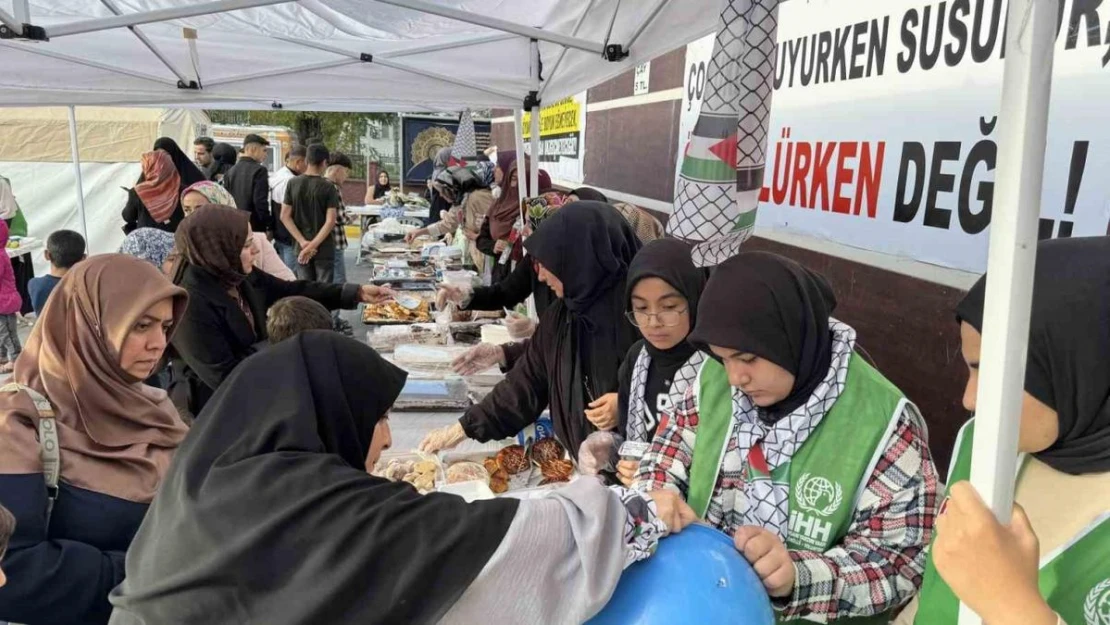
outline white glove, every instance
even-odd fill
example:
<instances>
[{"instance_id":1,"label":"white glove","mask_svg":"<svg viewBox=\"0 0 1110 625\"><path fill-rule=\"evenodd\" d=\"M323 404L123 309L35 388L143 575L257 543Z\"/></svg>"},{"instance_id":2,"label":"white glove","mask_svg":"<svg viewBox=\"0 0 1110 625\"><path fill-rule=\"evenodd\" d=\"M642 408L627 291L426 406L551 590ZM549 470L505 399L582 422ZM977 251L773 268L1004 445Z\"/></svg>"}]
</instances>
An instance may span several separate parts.
<instances>
[{"instance_id":1,"label":"white glove","mask_svg":"<svg viewBox=\"0 0 1110 625\"><path fill-rule=\"evenodd\" d=\"M473 375L497 365L504 366L505 362L504 352L501 346L483 343L475 346L454 360L452 364L454 371L460 375Z\"/></svg>"},{"instance_id":2,"label":"white glove","mask_svg":"<svg viewBox=\"0 0 1110 625\"><path fill-rule=\"evenodd\" d=\"M623 439L618 433L606 431L598 431L590 434L580 446L578 458L578 467L580 472L585 475L596 475L602 471L613 471L619 457L617 452Z\"/></svg>"},{"instance_id":3,"label":"white glove","mask_svg":"<svg viewBox=\"0 0 1110 625\"><path fill-rule=\"evenodd\" d=\"M530 318L510 311L507 316L504 323L508 330L509 336L515 341L519 341L530 338L534 334L537 323Z\"/></svg>"},{"instance_id":4,"label":"white glove","mask_svg":"<svg viewBox=\"0 0 1110 625\"><path fill-rule=\"evenodd\" d=\"M448 302L455 303L461 308L471 299L473 288L470 284L463 285L443 284L438 291L436 301L437 309L443 310Z\"/></svg>"},{"instance_id":5,"label":"white glove","mask_svg":"<svg viewBox=\"0 0 1110 625\"><path fill-rule=\"evenodd\" d=\"M443 449L450 449L455 447L467 438L461 424L457 422L451 425L428 432L419 446L419 451L427 453L435 453Z\"/></svg>"}]
</instances>

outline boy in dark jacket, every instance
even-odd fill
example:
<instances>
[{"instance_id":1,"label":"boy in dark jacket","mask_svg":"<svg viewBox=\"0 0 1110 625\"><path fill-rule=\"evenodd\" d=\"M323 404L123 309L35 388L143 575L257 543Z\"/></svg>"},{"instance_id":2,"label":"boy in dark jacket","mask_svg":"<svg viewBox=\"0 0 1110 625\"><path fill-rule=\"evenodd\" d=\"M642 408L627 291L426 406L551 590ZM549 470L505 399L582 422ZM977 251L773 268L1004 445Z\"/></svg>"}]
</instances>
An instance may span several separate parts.
<instances>
[{"instance_id":1,"label":"boy in dark jacket","mask_svg":"<svg viewBox=\"0 0 1110 625\"><path fill-rule=\"evenodd\" d=\"M268 140L256 134L249 134L245 137L239 160L225 175L223 183L234 198L239 209L248 211L251 215L251 227L254 232L273 233L269 200L269 175L264 163L266 159L266 147L270 145Z\"/></svg>"},{"instance_id":2,"label":"boy in dark jacket","mask_svg":"<svg viewBox=\"0 0 1110 625\"><path fill-rule=\"evenodd\" d=\"M28 283L28 290L34 312L40 315L50 295L63 276L78 262L86 258L86 242L82 235L72 230L59 230L54 232L48 237L44 254L45 258L51 265L49 275L33 278Z\"/></svg>"}]
</instances>

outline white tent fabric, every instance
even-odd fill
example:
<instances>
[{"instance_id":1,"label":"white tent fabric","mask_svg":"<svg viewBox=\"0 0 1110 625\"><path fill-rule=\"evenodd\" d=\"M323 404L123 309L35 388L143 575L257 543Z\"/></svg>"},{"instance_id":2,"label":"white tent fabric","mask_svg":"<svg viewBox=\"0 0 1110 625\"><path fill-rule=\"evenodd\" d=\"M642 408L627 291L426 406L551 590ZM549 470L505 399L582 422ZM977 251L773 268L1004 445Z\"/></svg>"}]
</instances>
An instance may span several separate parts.
<instances>
[{"instance_id":1,"label":"white tent fabric","mask_svg":"<svg viewBox=\"0 0 1110 625\"><path fill-rule=\"evenodd\" d=\"M68 111L63 108L0 109L0 174L9 179L14 193L28 223L29 236L43 240L58 228L87 232L89 248L93 254L117 250L123 238L120 213L127 200L126 188L134 185L140 173L139 155L151 149L156 138L168 135L188 151L197 133L210 124L202 111L174 109L80 107L75 110L86 215L84 225L76 201L75 175L71 159ZM41 275L49 269L40 253L34 257L36 275Z\"/></svg>"},{"instance_id":2,"label":"white tent fabric","mask_svg":"<svg viewBox=\"0 0 1110 625\"><path fill-rule=\"evenodd\" d=\"M44 29L48 41L0 40L0 106L83 105L153 105L182 107L266 109L278 104L284 109L362 111L460 110L464 108L520 107L529 91L542 89L531 71L529 36L540 38L544 101L551 101L583 90L714 30L719 0L297 0L0 0L0 7L27 3L31 24ZM138 25L71 34L90 21L154 11L251 6L243 9ZM619 62L605 62L600 55L606 41L628 47L631 55ZM183 28L197 30L194 58ZM470 17L516 33L462 21ZM569 48L543 40L553 38L585 49ZM179 83L199 82L200 89L179 88Z\"/></svg>"}]
</instances>

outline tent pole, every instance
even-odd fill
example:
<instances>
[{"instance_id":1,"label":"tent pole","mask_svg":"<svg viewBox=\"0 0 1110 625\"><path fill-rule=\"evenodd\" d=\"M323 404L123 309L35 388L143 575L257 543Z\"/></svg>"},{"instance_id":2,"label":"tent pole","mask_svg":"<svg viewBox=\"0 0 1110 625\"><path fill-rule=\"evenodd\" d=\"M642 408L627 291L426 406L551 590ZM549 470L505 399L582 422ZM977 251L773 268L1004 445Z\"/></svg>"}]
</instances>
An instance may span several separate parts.
<instances>
[{"instance_id":1,"label":"tent pole","mask_svg":"<svg viewBox=\"0 0 1110 625\"><path fill-rule=\"evenodd\" d=\"M412 48L408 49L382 52L375 55L376 58L398 58L454 49L504 41L517 38L515 34L503 33L462 40Z\"/></svg>"},{"instance_id":2,"label":"tent pole","mask_svg":"<svg viewBox=\"0 0 1110 625\"><path fill-rule=\"evenodd\" d=\"M601 55L604 51L603 44L536 28L489 16L477 14L421 0L375 0L380 3L405 8L424 13L468 23L487 28L515 34L520 36L556 44Z\"/></svg>"},{"instance_id":3,"label":"tent pole","mask_svg":"<svg viewBox=\"0 0 1110 625\"><path fill-rule=\"evenodd\" d=\"M91 252L91 246L88 233L83 188L79 151L77 125L75 111L75 106L68 106L68 115L71 149L71 159L74 167L76 186L76 195L78 211L81 221L82 233L86 242L87 251Z\"/></svg>"},{"instance_id":4,"label":"tent pole","mask_svg":"<svg viewBox=\"0 0 1110 625\"><path fill-rule=\"evenodd\" d=\"M646 29L655 19L668 2L670 0L657 0L656 4L646 18L636 29L625 46L625 50L631 50L635 43Z\"/></svg>"},{"instance_id":5,"label":"tent pole","mask_svg":"<svg viewBox=\"0 0 1110 625\"><path fill-rule=\"evenodd\" d=\"M31 15L30 11L29 0L13 0L13 17L20 25L31 23Z\"/></svg>"},{"instance_id":6,"label":"tent pole","mask_svg":"<svg viewBox=\"0 0 1110 625\"><path fill-rule=\"evenodd\" d=\"M539 90L539 97L542 98L565 57L569 48L563 48L560 52L554 65L548 73L548 78ZM582 14L579 17L571 33L573 37L577 35L586 18L592 10L596 0L590 0Z\"/></svg>"},{"instance_id":7,"label":"tent pole","mask_svg":"<svg viewBox=\"0 0 1110 625\"><path fill-rule=\"evenodd\" d=\"M539 196L539 172L540 150L540 107L537 103L531 107L530 127L531 149L531 165L529 169L529 190L533 196ZM540 85L540 54L538 41L532 40L531 45L531 76L538 92Z\"/></svg>"},{"instance_id":8,"label":"tent pole","mask_svg":"<svg viewBox=\"0 0 1110 625\"><path fill-rule=\"evenodd\" d=\"M982 344L971 482L1003 523L1010 521L1017 466L1018 434L1023 395L1037 235L1041 201L1054 48L1057 0L1011 0L1006 25L1006 54L999 114L998 155L994 206L989 245ZM965 604L960 607L959 625L978 625L982 621Z\"/></svg>"},{"instance_id":9,"label":"tent pole","mask_svg":"<svg viewBox=\"0 0 1110 625\"><path fill-rule=\"evenodd\" d=\"M438 73L411 67L384 57L369 55L365 59L363 54L314 41L283 37L273 37L276 39L288 43L344 56L357 61L381 66L470 89L515 100L517 96L512 93L471 83ZM222 80L222 84L255 78L258 75L253 75Z\"/></svg>"},{"instance_id":10,"label":"tent pole","mask_svg":"<svg viewBox=\"0 0 1110 625\"><path fill-rule=\"evenodd\" d=\"M10 14L2 8L0 8L0 24L2 24L18 35L22 35L23 29L23 23L19 21L16 17Z\"/></svg>"},{"instance_id":11,"label":"tent pole","mask_svg":"<svg viewBox=\"0 0 1110 625\"><path fill-rule=\"evenodd\" d=\"M172 73L183 83L188 83L187 79L138 27L132 26L129 29L144 46ZM115 15L119 16L124 14L118 7L113 0L101 0L101 3Z\"/></svg>"},{"instance_id":12,"label":"tent pole","mask_svg":"<svg viewBox=\"0 0 1110 625\"><path fill-rule=\"evenodd\" d=\"M104 70L108 72L154 82L161 85L176 86L174 82L159 77L114 66L87 59L71 56L45 49L41 47L24 45L0 40L0 47L9 48L30 54L37 55L64 61L87 67Z\"/></svg>"},{"instance_id":13,"label":"tent pole","mask_svg":"<svg viewBox=\"0 0 1110 625\"><path fill-rule=\"evenodd\" d=\"M139 12L110 17L78 21L45 28L47 37L51 39L66 36L167 21L221 13L251 8L290 3L296 0L214 0L214 1L156 10Z\"/></svg>"}]
</instances>

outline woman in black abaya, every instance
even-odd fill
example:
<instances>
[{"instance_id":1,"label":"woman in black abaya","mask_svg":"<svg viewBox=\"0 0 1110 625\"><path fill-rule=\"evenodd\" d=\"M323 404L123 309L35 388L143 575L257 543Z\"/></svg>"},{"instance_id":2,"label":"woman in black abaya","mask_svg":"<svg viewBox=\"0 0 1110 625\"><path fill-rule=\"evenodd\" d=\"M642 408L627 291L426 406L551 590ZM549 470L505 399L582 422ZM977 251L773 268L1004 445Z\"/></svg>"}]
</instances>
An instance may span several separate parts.
<instances>
[{"instance_id":1,"label":"woman in black abaya","mask_svg":"<svg viewBox=\"0 0 1110 625\"><path fill-rule=\"evenodd\" d=\"M575 458L582 441L597 428L586 417L587 407L607 393L617 391L620 362L638 336L625 314L625 281L630 263L641 245L629 225L607 204L586 201L567 204L547 219L524 244L536 264L537 275L560 299L549 305L523 355L506 377L482 402L468 410L459 423L428 434L421 448L432 451L456 445L467 437L482 441L502 439L514 435L537 418L549 404L556 436Z\"/></svg>"},{"instance_id":2,"label":"woman in black abaya","mask_svg":"<svg viewBox=\"0 0 1110 625\"><path fill-rule=\"evenodd\" d=\"M402 389L406 374L362 344L328 331L309 331L246 360L222 386L180 449L127 555L127 580L112 593L113 625L184 623L282 625L512 622L579 623L596 613L606 602L626 565L647 556L662 533L680 530L693 516L674 495L646 497L623 489L607 489L594 480L581 479L541 500L520 502L508 499L466 503L454 494L421 495L410 485L371 476L366 471L376 430Z\"/></svg>"}]
</instances>

